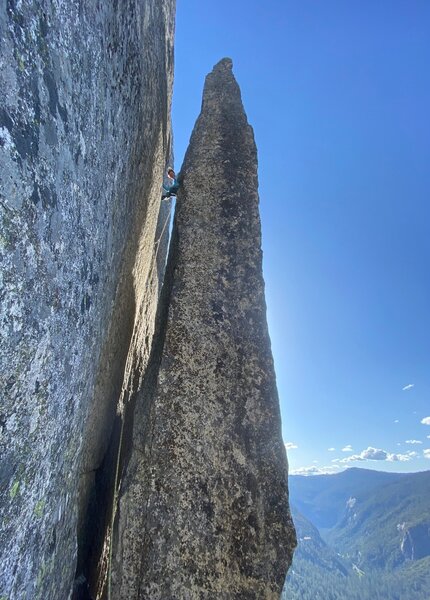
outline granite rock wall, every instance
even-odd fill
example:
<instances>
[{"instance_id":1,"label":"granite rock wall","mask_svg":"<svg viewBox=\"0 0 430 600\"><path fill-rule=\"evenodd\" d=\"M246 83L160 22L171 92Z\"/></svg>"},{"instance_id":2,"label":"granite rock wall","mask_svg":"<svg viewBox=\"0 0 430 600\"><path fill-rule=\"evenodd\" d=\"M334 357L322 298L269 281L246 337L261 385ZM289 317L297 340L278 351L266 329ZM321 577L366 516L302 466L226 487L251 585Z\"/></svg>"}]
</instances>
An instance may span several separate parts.
<instances>
[{"instance_id":1,"label":"granite rock wall","mask_svg":"<svg viewBox=\"0 0 430 600\"><path fill-rule=\"evenodd\" d=\"M206 78L201 115L196 124L184 162L168 264L157 322L157 332L147 374L137 397L132 441L121 489L119 510L114 532L115 537L112 570L112 598L132 600L202 599L237 600L279 599L296 541L288 504L287 459L282 437L278 397L266 318L258 205L257 156L253 133L243 109L239 88L233 76L231 60L223 59Z\"/></svg>"},{"instance_id":2,"label":"granite rock wall","mask_svg":"<svg viewBox=\"0 0 430 600\"><path fill-rule=\"evenodd\" d=\"M0 213L1 307L0 508L0 598L62 600L70 596L75 575L78 542L86 548L85 513L110 442L116 413L122 411L123 390L132 386L148 358L166 246L165 239L155 244L167 215L168 206L159 207L161 176L171 152L170 110L173 69L174 0L106 0L98 3L74 0L0 0Z\"/></svg>"}]
</instances>

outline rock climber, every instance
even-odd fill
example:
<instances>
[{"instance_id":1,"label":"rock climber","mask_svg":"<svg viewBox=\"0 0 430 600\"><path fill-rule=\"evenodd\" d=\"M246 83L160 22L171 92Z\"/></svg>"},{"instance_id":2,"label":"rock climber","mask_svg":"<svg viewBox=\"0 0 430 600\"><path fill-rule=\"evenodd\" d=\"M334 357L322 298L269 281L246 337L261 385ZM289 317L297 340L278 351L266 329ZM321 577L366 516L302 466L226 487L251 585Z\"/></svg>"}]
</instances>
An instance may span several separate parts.
<instances>
[{"instance_id":1,"label":"rock climber","mask_svg":"<svg viewBox=\"0 0 430 600\"><path fill-rule=\"evenodd\" d=\"M168 186L163 184L163 188L164 192L161 199L168 198L172 196L176 196L180 183L177 179L173 168L169 167L167 170L167 176L170 181Z\"/></svg>"}]
</instances>

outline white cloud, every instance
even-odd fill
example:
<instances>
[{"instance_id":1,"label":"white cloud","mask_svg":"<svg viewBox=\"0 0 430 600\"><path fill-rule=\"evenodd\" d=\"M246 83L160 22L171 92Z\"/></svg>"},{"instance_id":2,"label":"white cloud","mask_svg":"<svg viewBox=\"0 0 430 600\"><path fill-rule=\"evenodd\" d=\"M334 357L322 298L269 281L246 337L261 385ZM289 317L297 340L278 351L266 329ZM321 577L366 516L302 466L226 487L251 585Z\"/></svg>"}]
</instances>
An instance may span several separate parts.
<instances>
[{"instance_id":1,"label":"white cloud","mask_svg":"<svg viewBox=\"0 0 430 600\"><path fill-rule=\"evenodd\" d=\"M343 459L337 461L344 464L351 462L373 460L393 462L403 462L411 460L417 457L418 453L414 451L410 451L405 454L398 454L390 453L382 449L372 448L374 447L369 447L358 454L352 455Z\"/></svg>"},{"instance_id":2,"label":"white cloud","mask_svg":"<svg viewBox=\"0 0 430 600\"><path fill-rule=\"evenodd\" d=\"M332 452L336 450L334 447L331 447L327 449L329 450L327 451Z\"/></svg>"},{"instance_id":3,"label":"white cloud","mask_svg":"<svg viewBox=\"0 0 430 600\"><path fill-rule=\"evenodd\" d=\"M408 444L422 444L423 442L419 440L411 439L413 440L406 440L405 443Z\"/></svg>"},{"instance_id":4,"label":"white cloud","mask_svg":"<svg viewBox=\"0 0 430 600\"><path fill-rule=\"evenodd\" d=\"M297 468L290 471L290 475L300 475L309 476L313 475L332 474L335 472L337 472L340 467L337 465L333 466L329 466L319 467L314 466Z\"/></svg>"},{"instance_id":5,"label":"white cloud","mask_svg":"<svg viewBox=\"0 0 430 600\"><path fill-rule=\"evenodd\" d=\"M421 423L426 425L430 425L430 417L426 417L421 420Z\"/></svg>"},{"instance_id":6,"label":"white cloud","mask_svg":"<svg viewBox=\"0 0 430 600\"><path fill-rule=\"evenodd\" d=\"M427 435L427 438L430 439L430 435Z\"/></svg>"},{"instance_id":7,"label":"white cloud","mask_svg":"<svg viewBox=\"0 0 430 600\"><path fill-rule=\"evenodd\" d=\"M320 470L318 467L312 466L310 467L303 467L291 470L289 475L306 475L304 476L319 474Z\"/></svg>"},{"instance_id":8,"label":"white cloud","mask_svg":"<svg viewBox=\"0 0 430 600\"><path fill-rule=\"evenodd\" d=\"M430 459L430 449L424 449L423 452L424 457Z\"/></svg>"},{"instance_id":9,"label":"white cloud","mask_svg":"<svg viewBox=\"0 0 430 600\"><path fill-rule=\"evenodd\" d=\"M394 423L399 423L399 419L395 419L397 420L394 420Z\"/></svg>"},{"instance_id":10,"label":"white cloud","mask_svg":"<svg viewBox=\"0 0 430 600\"><path fill-rule=\"evenodd\" d=\"M368 449L362 451L360 455L364 460L385 460L387 454L384 450L371 447L366 448Z\"/></svg>"},{"instance_id":11,"label":"white cloud","mask_svg":"<svg viewBox=\"0 0 430 600\"><path fill-rule=\"evenodd\" d=\"M286 449L289 450L293 449L297 449L298 447L295 443L289 442L287 442L284 444Z\"/></svg>"},{"instance_id":12,"label":"white cloud","mask_svg":"<svg viewBox=\"0 0 430 600\"><path fill-rule=\"evenodd\" d=\"M349 443L348 445L343 448L342 447L342 452L352 452L353 450L352 446Z\"/></svg>"},{"instance_id":13,"label":"white cloud","mask_svg":"<svg viewBox=\"0 0 430 600\"><path fill-rule=\"evenodd\" d=\"M405 386L401 389L404 391L408 390L413 388L415 384L409 384Z\"/></svg>"},{"instance_id":14,"label":"white cloud","mask_svg":"<svg viewBox=\"0 0 430 600\"><path fill-rule=\"evenodd\" d=\"M405 454L388 454L386 460L390 462L406 462L413 459L419 457L418 453L414 451L410 451Z\"/></svg>"}]
</instances>

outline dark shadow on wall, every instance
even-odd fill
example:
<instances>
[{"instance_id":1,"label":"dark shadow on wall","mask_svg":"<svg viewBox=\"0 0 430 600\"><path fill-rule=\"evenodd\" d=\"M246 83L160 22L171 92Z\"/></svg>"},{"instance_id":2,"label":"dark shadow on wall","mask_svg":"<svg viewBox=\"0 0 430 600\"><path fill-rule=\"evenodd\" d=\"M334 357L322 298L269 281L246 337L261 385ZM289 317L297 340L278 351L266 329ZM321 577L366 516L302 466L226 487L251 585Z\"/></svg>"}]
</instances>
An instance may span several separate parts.
<instances>
[{"instance_id":1,"label":"dark shadow on wall","mask_svg":"<svg viewBox=\"0 0 430 600\"><path fill-rule=\"evenodd\" d=\"M122 307L130 317L124 332L121 354L117 364L114 389L115 397L110 405L117 407L110 431L106 452L99 467L82 475L80 499L81 504L78 534L78 559L72 600L104 600L108 597L107 586L111 561L111 532L118 500L116 494L119 490L131 451L135 407L142 380L142 369L146 366L144 379L147 380L147 373L152 371L154 349L160 346L159 328L156 324L148 365L142 365L135 353L133 332L135 325L137 309L133 293ZM148 278L149 282L159 281L159 298L157 315L164 304L165 286L161 285L166 267L166 256L169 252L170 236L170 224L174 208L170 201L160 213L153 251L153 262ZM130 354L133 358L133 369L130 375L126 376L126 365Z\"/></svg>"}]
</instances>

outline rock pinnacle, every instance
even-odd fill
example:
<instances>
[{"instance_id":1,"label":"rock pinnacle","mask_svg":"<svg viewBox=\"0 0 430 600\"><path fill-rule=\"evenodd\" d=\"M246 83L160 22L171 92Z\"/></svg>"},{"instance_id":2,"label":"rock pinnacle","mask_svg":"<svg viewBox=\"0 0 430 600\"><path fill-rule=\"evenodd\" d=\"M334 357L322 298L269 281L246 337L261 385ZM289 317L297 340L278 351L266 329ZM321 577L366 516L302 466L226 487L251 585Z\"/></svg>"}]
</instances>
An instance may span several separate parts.
<instances>
[{"instance_id":1,"label":"rock pinnacle","mask_svg":"<svg viewBox=\"0 0 430 600\"><path fill-rule=\"evenodd\" d=\"M282 437L278 396L266 319L257 184L257 154L252 130L247 121L230 59L222 59L206 78L201 112L194 129L182 170L182 185L180 189L159 326L159 346L154 353L152 377L147 381L138 399L133 437L133 450L120 507L117 598L162 600L173 599L261 600L279 598L295 545L295 535L288 504L287 461Z\"/></svg>"}]
</instances>

